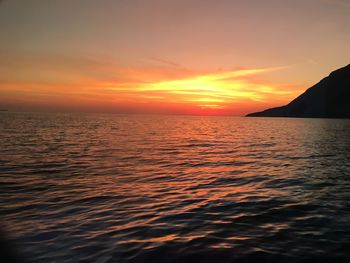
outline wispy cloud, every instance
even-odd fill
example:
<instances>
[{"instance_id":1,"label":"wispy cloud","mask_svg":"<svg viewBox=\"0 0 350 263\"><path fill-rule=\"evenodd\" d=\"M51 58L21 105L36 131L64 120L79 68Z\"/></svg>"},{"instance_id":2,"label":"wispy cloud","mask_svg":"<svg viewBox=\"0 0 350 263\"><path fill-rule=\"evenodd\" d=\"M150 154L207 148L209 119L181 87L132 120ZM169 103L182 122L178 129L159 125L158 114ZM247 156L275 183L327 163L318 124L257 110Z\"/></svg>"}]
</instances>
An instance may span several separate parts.
<instances>
[{"instance_id":1,"label":"wispy cloud","mask_svg":"<svg viewBox=\"0 0 350 263\"><path fill-rule=\"evenodd\" d=\"M162 66L124 66L91 58L85 58L54 55L18 54L13 55L0 52L0 60L5 61L6 66L0 64L0 91L4 100L17 100L21 98L25 100L32 100L38 103L46 103L50 101L73 101L77 104L84 102L103 104L120 105L127 107L142 107L146 104L155 107L160 105L164 108L171 105L182 105L173 107L183 107L227 110L238 105L266 103L273 101L287 101L296 95L298 91L285 83L274 83L263 78L263 74L283 69L287 67L251 68L244 68L232 70L206 71L190 70L170 61L156 59Z\"/></svg>"},{"instance_id":2,"label":"wispy cloud","mask_svg":"<svg viewBox=\"0 0 350 263\"><path fill-rule=\"evenodd\" d=\"M117 94L122 91L133 91L133 95L147 96L147 94L152 94L151 97L158 100L169 101L177 101L185 103L191 103L198 106L211 105L226 107L231 103L247 101L254 101L259 102L269 100L273 97L290 97L295 94L295 91L284 89L279 85L267 82L251 80L251 77L264 73L281 69L282 68L260 68L256 69L245 69L230 71L218 72L207 74L202 74L184 78L161 81L157 81L149 83L124 83L121 85L117 85L110 83L104 86L104 88L113 91Z\"/></svg>"},{"instance_id":3,"label":"wispy cloud","mask_svg":"<svg viewBox=\"0 0 350 263\"><path fill-rule=\"evenodd\" d=\"M155 57L149 59L152 61L154 61L162 64L165 65L173 67L181 68L183 67L179 64L175 62L169 60L158 58L153 58Z\"/></svg>"}]
</instances>

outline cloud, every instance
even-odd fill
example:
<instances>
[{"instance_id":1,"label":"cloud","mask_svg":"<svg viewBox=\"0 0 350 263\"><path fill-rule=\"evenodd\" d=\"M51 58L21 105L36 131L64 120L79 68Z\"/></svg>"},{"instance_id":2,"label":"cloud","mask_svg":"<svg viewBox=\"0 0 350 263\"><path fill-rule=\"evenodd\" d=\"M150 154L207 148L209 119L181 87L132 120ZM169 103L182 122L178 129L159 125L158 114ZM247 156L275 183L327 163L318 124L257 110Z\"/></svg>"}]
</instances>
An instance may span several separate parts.
<instances>
[{"instance_id":1,"label":"cloud","mask_svg":"<svg viewBox=\"0 0 350 263\"><path fill-rule=\"evenodd\" d=\"M285 99L295 95L295 90L290 90L287 88L282 88L283 84L278 85L261 80L257 82L256 76L260 74L280 69L282 68L261 68L257 69L244 69L231 71L217 72L206 74L201 74L189 77L146 83L125 83L118 85L111 83L105 86L105 88L115 92L116 95L122 92L132 92L134 97L148 97L160 101L177 101L185 103L190 103L199 106L207 105L212 105L226 107L231 103L250 101L261 102L270 100L277 97ZM250 79L253 75L253 80Z\"/></svg>"},{"instance_id":2,"label":"cloud","mask_svg":"<svg viewBox=\"0 0 350 263\"><path fill-rule=\"evenodd\" d=\"M285 83L273 83L263 78L263 74L283 69L286 67L262 68L244 68L232 70L208 71L189 70L176 63L157 59L162 65L141 65L128 66L95 59L75 56L19 53L15 54L0 52L0 59L5 62L0 67L0 91L4 100L13 101L21 98L25 101L34 101L39 104L51 101L67 104L69 100L73 104L86 103L102 105L124 105L130 109L152 105L152 108L160 107L164 109L167 106L197 109L212 109L229 110L234 107L252 104L287 101L296 95L298 90Z\"/></svg>"},{"instance_id":3,"label":"cloud","mask_svg":"<svg viewBox=\"0 0 350 263\"><path fill-rule=\"evenodd\" d=\"M160 62L162 64L164 64L168 66L181 68L183 67L179 64L169 60L158 58L150 58L151 61Z\"/></svg>"}]
</instances>

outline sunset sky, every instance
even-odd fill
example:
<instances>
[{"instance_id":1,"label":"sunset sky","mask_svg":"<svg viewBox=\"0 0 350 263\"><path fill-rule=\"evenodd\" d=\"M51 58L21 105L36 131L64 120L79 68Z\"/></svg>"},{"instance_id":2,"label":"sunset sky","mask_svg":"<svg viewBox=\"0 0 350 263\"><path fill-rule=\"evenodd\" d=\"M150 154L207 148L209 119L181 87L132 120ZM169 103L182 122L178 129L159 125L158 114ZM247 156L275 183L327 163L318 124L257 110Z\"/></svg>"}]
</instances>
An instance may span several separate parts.
<instances>
[{"instance_id":1,"label":"sunset sky","mask_svg":"<svg viewBox=\"0 0 350 263\"><path fill-rule=\"evenodd\" d=\"M0 6L0 107L12 110L75 111L150 113L241 115L269 107L283 105L334 70L350 63L350 1L346 0L131 0L29 0L2 0Z\"/></svg>"}]
</instances>

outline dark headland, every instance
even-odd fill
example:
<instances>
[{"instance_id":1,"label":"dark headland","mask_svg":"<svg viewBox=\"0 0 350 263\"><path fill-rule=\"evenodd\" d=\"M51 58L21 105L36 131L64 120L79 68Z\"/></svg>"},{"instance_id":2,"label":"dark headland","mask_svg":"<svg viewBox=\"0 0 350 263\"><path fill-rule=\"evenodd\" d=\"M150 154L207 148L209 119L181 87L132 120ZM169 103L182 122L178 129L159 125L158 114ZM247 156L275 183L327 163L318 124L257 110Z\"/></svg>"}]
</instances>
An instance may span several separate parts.
<instances>
[{"instance_id":1,"label":"dark headland","mask_svg":"<svg viewBox=\"0 0 350 263\"><path fill-rule=\"evenodd\" d=\"M246 116L249 117L292 117L315 118L350 118L350 63L349 65L334 71L327 77L323 79L318 83L305 91L305 92L285 106L268 109L261 112L251 113Z\"/></svg>"}]
</instances>

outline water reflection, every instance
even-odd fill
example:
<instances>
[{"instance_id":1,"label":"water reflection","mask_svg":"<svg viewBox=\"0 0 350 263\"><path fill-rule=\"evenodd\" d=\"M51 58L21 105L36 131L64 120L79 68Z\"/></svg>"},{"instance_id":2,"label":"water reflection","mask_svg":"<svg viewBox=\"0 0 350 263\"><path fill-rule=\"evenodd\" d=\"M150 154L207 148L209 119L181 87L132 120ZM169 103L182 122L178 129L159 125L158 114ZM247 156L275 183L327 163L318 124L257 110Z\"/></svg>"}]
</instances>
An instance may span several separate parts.
<instances>
[{"instance_id":1,"label":"water reflection","mask_svg":"<svg viewBox=\"0 0 350 263\"><path fill-rule=\"evenodd\" d=\"M348 200L349 196L349 140L350 122L345 120L263 119L215 117L101 115L67 115L19 114L3 113L0 139L4 154L0 158L2 167L0 212L13 239L20 243L26 255L36 262L54 258L58 261L78 261L84 259L91 261L146 262L171 262L218 261L222 262L263 260L279 262L283 260L299 261L310 258L326 259L332 257L347 259L346 245L350 234L347 226L350 220Z\"/></svg>"}]
</instances>

